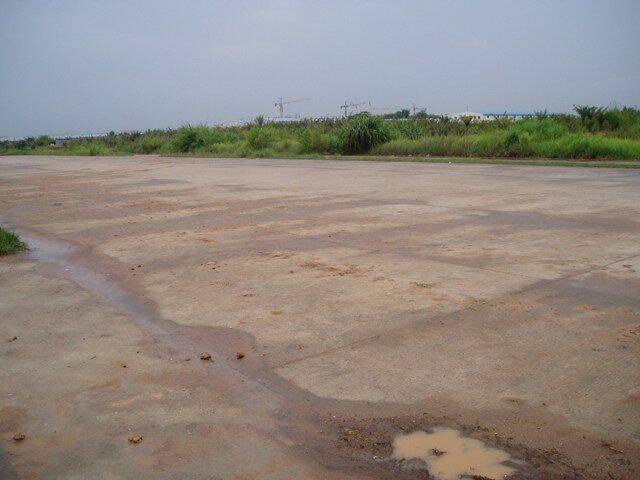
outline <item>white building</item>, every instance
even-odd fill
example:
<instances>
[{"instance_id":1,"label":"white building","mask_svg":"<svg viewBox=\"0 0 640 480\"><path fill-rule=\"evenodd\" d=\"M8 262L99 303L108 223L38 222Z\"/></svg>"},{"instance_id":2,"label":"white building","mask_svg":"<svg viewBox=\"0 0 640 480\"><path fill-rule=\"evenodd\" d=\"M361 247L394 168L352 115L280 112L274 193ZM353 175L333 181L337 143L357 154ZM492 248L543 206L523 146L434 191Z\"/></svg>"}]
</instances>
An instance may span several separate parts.
<instances>
[{"instance_id":1,"label":"white building","mask_svg":"<svg viewBox=\"0 0 640 480\"><path fill-rule=\"evenodd\" d=\"M460 121L464 118L471 118L471 122L486 121L491 120L491 117L479 112L464 111L464 112L454 114L450 114L446 115L453 120Z\"/></svg>"},{"instance_id":2,"label":"white building","mask_svg":"<svg viewBox=\"0 0 640 480\"><path fill-rule=\"evenodd\" d=\"M492 119L498 119L521 120L527 118L531 118L536 116L536 113L532 112L510 112L507 111L503 112L487 112L486 115ZM550 116L554 114L549 113Z\"/></svg>"}]
</instances>

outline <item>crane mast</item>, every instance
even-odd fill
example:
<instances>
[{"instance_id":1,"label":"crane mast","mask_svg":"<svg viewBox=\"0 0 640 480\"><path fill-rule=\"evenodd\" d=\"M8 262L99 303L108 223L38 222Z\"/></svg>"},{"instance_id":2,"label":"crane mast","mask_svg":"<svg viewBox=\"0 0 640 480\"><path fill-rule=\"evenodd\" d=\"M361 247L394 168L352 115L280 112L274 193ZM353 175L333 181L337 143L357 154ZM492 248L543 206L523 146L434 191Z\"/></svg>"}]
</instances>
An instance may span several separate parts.
<instances>
[{"instance_id":1,"label":"crane mast","mask_svg":"<svg viewBox=\"0 0 640 480\"><path fill-rule=\"evenodd\" d=\"M413 116L415 116L419 108L421 110L425 108L426 107L421 106L417 104L415 103L417 102L412 102L412 108Z\"/></svg>"},{"instance_id":2,"label":"crane mast","mask_svg":"<svg viewBox=\"0 0 640 480\"><path fill-rule=\"evenodd\" d=\"M284 110L285 106L290 104L302 102L310 100L310 98L294 99L290 100L286 100L282 97L281 97L275 102L275 106L278 110L279 114L280 117L284 117Z\"/></svg>"},{"instance_id":3,"label":"crane mast","mask_svg":"<svg viewBox=\"0 0 640 480\"><path fill-rule=\"evenodd\" d=\"M344 110L344 117L348 117L350 112L348 111L352 108L356 108L367 104L367 102L351 102L345 101L345 103L344 104L340 106L340 109Z\"/></svg>"}]
</instances>

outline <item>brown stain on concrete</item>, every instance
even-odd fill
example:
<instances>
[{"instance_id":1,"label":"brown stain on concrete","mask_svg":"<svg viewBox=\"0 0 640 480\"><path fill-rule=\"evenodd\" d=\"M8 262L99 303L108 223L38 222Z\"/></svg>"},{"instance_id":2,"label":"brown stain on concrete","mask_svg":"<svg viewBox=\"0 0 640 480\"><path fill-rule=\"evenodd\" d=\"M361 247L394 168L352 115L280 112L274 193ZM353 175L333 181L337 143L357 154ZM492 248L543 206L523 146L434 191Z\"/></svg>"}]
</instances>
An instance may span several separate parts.
<instances>
[{"instance_id":1,"label":"brown stain on concrete","mask_svg":"<svg viewBox=\"0 0 640 480\"><path fill-rule=\"evenodd\" d=\"M353 264L348 264L336 266L330 265L322 262L316 261L305 261L307 262L300 263L299 266L305 269L317 270L328 273L334 276L341 276L352 275L357 274L362 272L362 268L360 266Z\"/></svg>"},{"instance_id":2,"label":"brown stain on concrete","mask_svg":"<svg viewBox=\"0 0 640 480\"><path fill-rule=\"evenodd\" d=\"M622 402L624 403L640 403L640 395L630 395Z\"/></svg>"},{"instance_id":3,"label":"brown stain on concrete","mask_svg":"<svg viewBox=\"0 0 640 480\"><path fill-rule=\"evenodd\" d=\"M5 406L0 406L0 432L3 434L12 433L17 429L24 419L28 411L24 408L4 405Z\"/></svg>"}]
</instances>

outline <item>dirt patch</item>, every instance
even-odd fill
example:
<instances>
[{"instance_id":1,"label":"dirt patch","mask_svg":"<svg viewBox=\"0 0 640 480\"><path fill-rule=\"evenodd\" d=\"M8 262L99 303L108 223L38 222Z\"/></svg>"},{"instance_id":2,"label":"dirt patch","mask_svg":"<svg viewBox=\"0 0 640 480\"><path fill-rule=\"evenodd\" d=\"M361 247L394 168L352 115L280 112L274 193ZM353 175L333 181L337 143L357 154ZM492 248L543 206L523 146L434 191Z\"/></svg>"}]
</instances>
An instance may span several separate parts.
<instances>
[{"instance_id":1,"label":"dirt patch","mask_svg":"<svg viewBox=\"0 0 640 480\"><path fill-rule=\"evenodd\" d=\"M330 265L325 263L314 261L307 261L298 265L305 269L309 269L321 271L328 273L333 276L341 276L357 274L363 272L360 266L353 264L349 264L337 266Z\"/></svg>"}]
</instances>

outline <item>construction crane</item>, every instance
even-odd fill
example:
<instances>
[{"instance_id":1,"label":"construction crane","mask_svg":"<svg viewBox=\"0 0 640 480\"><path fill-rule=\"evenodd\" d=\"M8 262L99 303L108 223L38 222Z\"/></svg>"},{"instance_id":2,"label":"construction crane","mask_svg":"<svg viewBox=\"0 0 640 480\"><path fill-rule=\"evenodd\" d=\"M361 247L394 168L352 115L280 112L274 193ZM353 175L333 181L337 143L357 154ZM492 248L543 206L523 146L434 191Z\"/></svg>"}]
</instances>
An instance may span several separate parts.
<instances>
[{"instance_id":1,"label":"construction crane","mask_svg":"<svg viewBox=\"0 0 640 480\"><path fill-rule=\"evenodd\" d=\"M282 117L284 116L284 109L285 105L302 102L310 100L310 98L306 98L289 100L285 100L281 96L279 100L275 102L275 107L277 107L279 112L279 116Z\"/></svg>"},{"instance_id":2,"label":"construction crane","mask_svg":"<svg viewBox=\"0 0 640 480\"><path fill-rule=\"evenodd\" d=\"M356 108L367 104L369 102L351 102L345 101L345 103L339 107L344 110L344 116L347 117L349 116L349 109L352 108Z\"/></svg>"}]
</instances>

